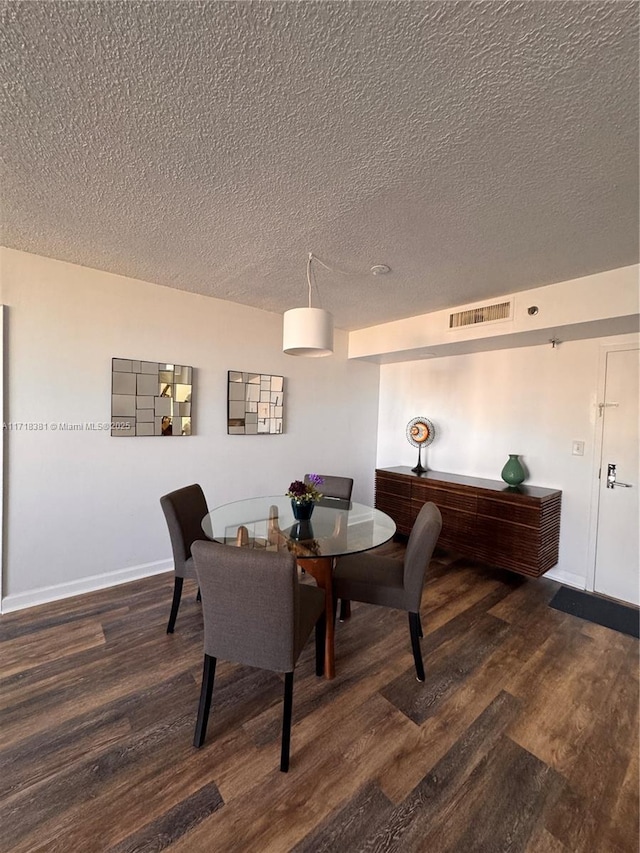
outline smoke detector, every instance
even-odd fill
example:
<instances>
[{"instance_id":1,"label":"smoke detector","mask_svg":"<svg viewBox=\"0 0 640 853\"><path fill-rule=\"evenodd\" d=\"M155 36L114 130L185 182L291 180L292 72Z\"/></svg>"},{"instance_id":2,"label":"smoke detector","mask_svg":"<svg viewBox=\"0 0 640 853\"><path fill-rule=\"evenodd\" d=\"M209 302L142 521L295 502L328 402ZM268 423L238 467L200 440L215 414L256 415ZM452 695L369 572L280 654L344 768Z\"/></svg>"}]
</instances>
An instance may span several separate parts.
<instances>
[{"instance_id":1,"label":"smoke detector","mask_svg":"<svg viewBox=\"0 0 640 853\"><path fill-rule=\"evenodd\" d=\"M391 268L385 264L377 264L372 266L370 270L372 274L377 276L389 274L391 272Z\"/></svg>"}]
</instances>

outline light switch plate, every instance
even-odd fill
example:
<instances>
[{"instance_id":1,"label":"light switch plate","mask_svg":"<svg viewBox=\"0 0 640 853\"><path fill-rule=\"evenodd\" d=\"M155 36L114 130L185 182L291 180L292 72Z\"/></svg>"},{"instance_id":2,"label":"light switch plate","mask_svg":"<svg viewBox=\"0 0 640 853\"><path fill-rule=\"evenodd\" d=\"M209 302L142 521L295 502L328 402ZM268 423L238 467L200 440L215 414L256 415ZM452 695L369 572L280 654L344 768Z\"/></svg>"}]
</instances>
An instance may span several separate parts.
<instances>
[{"instance_id":1,"label":"light switch plate","mask_svg":"<svg viewBox=\"0 0 640 853\"><path fill-rule=\"evenodd\" d=\"M572 455L579 456L584 456L584 451L585 441L575 440L572 443Z\"/></svg>"}]
</instances>

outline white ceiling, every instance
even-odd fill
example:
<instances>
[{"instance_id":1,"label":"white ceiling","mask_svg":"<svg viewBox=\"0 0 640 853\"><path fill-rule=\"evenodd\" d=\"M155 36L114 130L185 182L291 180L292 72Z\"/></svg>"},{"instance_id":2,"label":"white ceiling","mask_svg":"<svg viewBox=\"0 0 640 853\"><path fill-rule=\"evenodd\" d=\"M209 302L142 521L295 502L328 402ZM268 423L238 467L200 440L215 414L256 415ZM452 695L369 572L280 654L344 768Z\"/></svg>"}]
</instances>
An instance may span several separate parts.
<instances>
[{"instance_id":1,"label":"white ceiling","mask_svg":"<svg viewBox=\"0 0 640 853\"><path fill-rule=\"evenodd\" d=\"M413 2L137 2L2 2L0 73L3 85L2 243L11 247L278 312L305 304L307 253L352 274L347 276L316 270L320 304L334 313L337 327L355 329L638 262L638 5L634 2ZM376 278L367 272L374 262L391 265L393 274Z\"/></svg>"}]
</instances>

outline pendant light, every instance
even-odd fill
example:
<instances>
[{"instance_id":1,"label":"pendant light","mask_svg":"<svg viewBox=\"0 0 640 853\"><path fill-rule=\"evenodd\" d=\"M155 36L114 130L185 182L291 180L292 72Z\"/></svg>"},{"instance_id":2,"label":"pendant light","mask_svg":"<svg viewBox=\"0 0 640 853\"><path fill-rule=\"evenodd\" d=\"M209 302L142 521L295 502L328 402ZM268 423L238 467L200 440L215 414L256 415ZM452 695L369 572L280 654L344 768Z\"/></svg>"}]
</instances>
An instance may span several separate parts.
<instances>
[{"instance_id":1,"label":"pendant light","mask_svg":"<svg viewBox=\"0 0 640 853\"><path fill-rule=\"evenodd\" d=\"M311 307L311 293L312 289L311 272L311 260L317 260L322 266L327 266L309 253L307 264L308 297L309 303L308 307L291 309L285 312L283 318L283 350L286 354L305 357L321 357L331 355L333 351L333 316L323 309Z\"/></svg>"}]
</instances>

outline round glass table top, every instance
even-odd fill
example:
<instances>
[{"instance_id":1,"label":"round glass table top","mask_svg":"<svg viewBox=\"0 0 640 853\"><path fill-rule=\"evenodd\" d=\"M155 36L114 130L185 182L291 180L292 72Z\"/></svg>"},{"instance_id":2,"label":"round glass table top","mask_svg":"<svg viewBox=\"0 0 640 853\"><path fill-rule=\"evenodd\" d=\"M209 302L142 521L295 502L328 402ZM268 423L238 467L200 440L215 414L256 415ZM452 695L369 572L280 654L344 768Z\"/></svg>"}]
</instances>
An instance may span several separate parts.
<instances>
[{"instance_id":1,"label":"round glass table top","mask_svg":"<svg viewBox=\"0 0 640 853\"><path fill-rule=\"evenodd\" d=\"M201 527L208 538L218 542L277 551L286 549L296 554L297 558L334 557L368 550L387 542L397 531L393 520L383 512L372 507L354 502L325 498L315 503L312 516L308 521L297 521L294 517L290 498L286 496L267 496L237 501L215 508L204 517Z\"/></svg>"}]
</instances>

